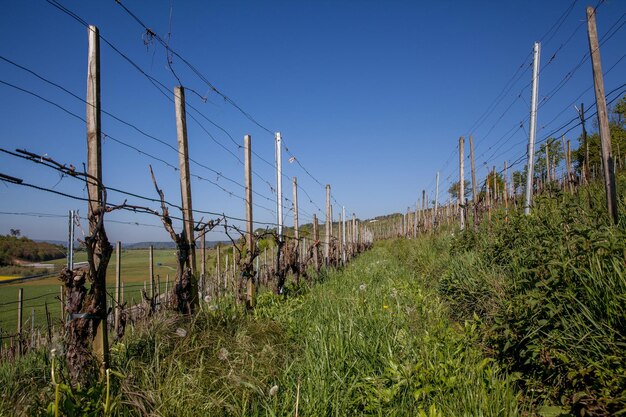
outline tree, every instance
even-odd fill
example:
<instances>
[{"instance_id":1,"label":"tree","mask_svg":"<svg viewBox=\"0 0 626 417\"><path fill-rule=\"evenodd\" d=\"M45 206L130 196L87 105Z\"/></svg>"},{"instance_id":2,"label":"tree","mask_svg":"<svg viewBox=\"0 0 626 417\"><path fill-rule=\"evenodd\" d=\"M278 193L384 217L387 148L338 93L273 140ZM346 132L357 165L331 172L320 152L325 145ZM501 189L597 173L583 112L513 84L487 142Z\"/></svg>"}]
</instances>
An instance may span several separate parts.
<instances>
[{"instance_id":1,"label":"tree","mask_svg":"<svg viewBox=\"0 0 626 417\"><path fill-rule=\"evenodd\" d=\"M554 138L549 138L546 142L541 144L536 154L534 174L537 176L542 175L547 178L546 174L548 166L546 163L546 152L547 150L549 161L549 166L551 170L553 166L558 166L565 157L565 153L563 149L563 145L561 140Z\"/></svg>"},{"instance_id":2,"label":"tree","mask_svg":"<svg viewBox=\"0 0 626 417\"><path fill-rule=\"evenodd\" d=\"M455 181L457 182L452 183L448 191L452 196L453 199L458 199L459 193L459 181ZM471 194L470 185L471 187L470 181L466 180L464 180L464 197L466 198Z\"/></svg>"},{"instance_id":3,"label":"tree","mask_svg":"<svg viewBox=\"0 0 626 417\"><path fill-rule=\"evenodd\" d=\"M498 192L502 191L504 187L504 180L501 174L492 170L489 173L486 179L480 192L480 195L483 196L486 191L486 187L488 184L490 191L490 195L491 193L493 199L494 185L494 179L497 186Z\"/></svg>"},{"instance_id":4,"label":"tree","mask_svg":"<svg viewBox=\"0 0 626 417\"><path fill-rule=\"evenodd\" d=\"M617 159L623 160L626 150L626 95L624 95L613 107L609 109L609 124L611 136L612 148L612 153L618 167L622 166ZM601 167L601 147L599 134L597 132L592 134L587 134L587 141L583 140L582 134L578 137L579 147L572 152L572 158L576 171L581 172L585 158L587 145L589 148L589 167ZM597 119L594 117L594 127L597 127Z\"/></svg>"},{"instance_id":5,"label":"tree","mask_svg":"<svg viewBox=\"0 0 626 417\"><path fill-rule=\"evenodd\" d=\"M10 235L14 237L19 237L21 234L21 230L19 229L10 229Z\"/></svg>"},{"instance_id":6,"label":"tree","mask_svg":"<svg viewBox=\"0 0 626 417\"><path fill-rule=\"evenodd\" d=\"M518 171L514 171L512 175L513 187L516 193L520 190L524 190L526 185L527 172L526 165L523 170Z\"/></svg>"}]
</instances>

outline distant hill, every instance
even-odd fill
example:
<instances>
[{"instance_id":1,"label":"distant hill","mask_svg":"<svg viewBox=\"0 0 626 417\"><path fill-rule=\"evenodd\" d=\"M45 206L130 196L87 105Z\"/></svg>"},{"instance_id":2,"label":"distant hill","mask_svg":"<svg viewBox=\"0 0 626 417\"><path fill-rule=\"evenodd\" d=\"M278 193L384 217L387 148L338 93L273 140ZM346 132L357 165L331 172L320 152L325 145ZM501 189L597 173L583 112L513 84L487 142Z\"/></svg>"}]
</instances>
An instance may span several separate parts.
<instances>
[{"instance_id":1,"label":"distant hill","mask_svg":"<svg viewBox=\"0 0 626 417\"><path fill-rule=\"evenodd\" d=\"M66 257L65 247L45 242L37 242L25 237L6 236L0 235L0 266L14 264L20 261L37 262Z\"/></svg>"}]
</instances>

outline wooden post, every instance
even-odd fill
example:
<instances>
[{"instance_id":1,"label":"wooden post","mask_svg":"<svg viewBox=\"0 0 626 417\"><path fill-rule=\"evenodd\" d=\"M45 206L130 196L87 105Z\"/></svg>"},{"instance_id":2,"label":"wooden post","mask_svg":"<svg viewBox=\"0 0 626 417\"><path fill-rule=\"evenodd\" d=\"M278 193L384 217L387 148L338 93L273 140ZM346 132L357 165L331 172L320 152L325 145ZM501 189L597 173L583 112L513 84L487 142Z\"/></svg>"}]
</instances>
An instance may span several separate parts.
<instances>
[{"instance_id":1,"label":"wooden post","mask_svg":"<svg viewBox=\"0 0 626 417\"><path fill-rule=\"evenodd\" d=\"M331 191L330 184L326 184L326 211L325 234L325 246L324 250L325 264L327 266L329 265L330 255L330 243L332 222L331 211L330 196Z\"/></svg>"},{"instance_id":2,"label":"wooden post","mask_svg":"<svg viewBox=\"0 0 626 417\"><path fill-rule=\"evenodd\" d=\"M45 309L47 328L47 339L48 343L51 343L52 339L52 330L50 313L48 307L47 300L45 303Z\"/></svg>"},{"instance_id":3,"label":"wooden post","mask_svg":"<svg viewBox=\"0 0 626 417\"><path fill-rule=\"evenodd\" d=\"M188 261L192 272L191 283L192 281L192 291L190 303L192 310L197 306L198 302L197 296L198 290L195 248L194 226L190 177L188 145L186 120L185 97L184 88L179 86L174 88L176 119L178 147L180 178L184 228L185 236L189 243L189 257Z\"/></svg>"},{"instance_id":4,"label":"wooden post","mask_svg":"<svg viewBox=\"0 0 626 417\"><path fill-rule=\"evenodd\" d=\"M464 231L465 225L465 218L464 213L465 209L464 184L464 138L461 136L459 139L459 195L459 205L460 209L459 216L460 229Z\"/></svg>"},{"instance_id":5,"label":"wooden post","mask_svg":"<svg viewBox=\"0 0 626 417\"><path fill-rule=\"evenodd\" d=\"M566 157L567 171L567 180L568 186L570 193L573 193L572 175L571 168L571 147L570 140L568 140L567 143Z\"/></svg>"},{"instance_id":6,"label":"wooden post","mask_svg":"<svg viewBox=\"0 0 626 417\"><path fill-rule=\"evenodd\" d=\"M200 290L200 294L204 295L207 285L206 280L207 275L206 272L206 226L204 226L202 231L201 248L201 259Z\"/></svg>"},{"instance_id":7,"label":"wooden post","mask_svg":"<svg viewBox=\"0 0 626 417\"><path fill-rule=\"evenodd\" d=\"M121 311L121 242L117 240L116 245L116 278L115 297L114 320L114 329L116 336L118 333L120 323Z\"/></svg>"},{"instance_id":8,"label":"wooden post","mask_svg":"<svg viewBox=\"0 0 626 417\"><path fill-rule=\"evenodd\" d=\"M153 245L149 245L149 268L150 290L150 297L153 298L155 294L155 287L154 266L154 260L153 249Z\"/></svg>"},{"instance_id":9,"label":"wooden post","mask_svg":"<svg viewBox=\"0 0 626 417\"><path fill-rule=\"evenodd\" d=\"M298 202L297 183L297 179L294 175L293 180L293 198L294 220L294 237L297 242L299 239L299 231L298 208Z\"/></svg>"},{"instance_id":10,"label":"wooden post","mask_svg":"<svg viewBox=\"0 0 626 417\"><path fill-rule=\"evenodd\" d=\"M345 206L342 206L342 210L341 215L342 219L341 223L342 229L342 235L340 236L341 242L341 246L342 250L341 251L342 262L345 266L346 260L346 221Z\"/></svg>"},{"instance_id":11,"label":"wooden post","mask_svg":"<svg viewBox=\"0 0 626 417\"><path fill-rule=\"evenodd\" d=\"M23 352L23 342L22 325L23 317L22 319L23 309L23 288L18 288L18 296L17 319L17 326L18 348L18 356L21 356Z\"/></svg>"},{"instance_id":12,"label":"wooden post","mask_svg":"<svg viewBox=\"0 0 626 417\"><path fill-rule=\"evenodd\" d=\"M550 141L549 139L546 143L544 148L545 152L546 175L546 183L550 183L551 179L550 170L551 172L551 167L549 157L549 149Z\"/></svg>"},{"instance_id":13,"label":"wooden post","mask_svg":"<svg viewBox=\"0 0 626 417\"><path fill-rule=\"evenodd\" d=\"M87 181L88 201L89 234L94 236L98 227L96 220L103 214L99 213L102 204L102 175L101 152L101 106L100 83L100 55L99 32L97 27L90 25L88 29L88 67L86 108L87 142L88 150L87 154L88 170L91 180ZM93 340L93 349L95 357L99 364L101 376L108 367L108 350L107 323L106 319L93 319L93 326L95 330L95 336ZM93 287L99 312L105 315L106 309L106 282L96 278ZM102 249L98 244L95 250L97 260Z\"/></svg>"},{"instance_id":14,"label":"wooden post","mask_svg":"<svg viewBox=\"0 0 626 417\"><path fill-rule=\"evenodd\" d=\"M508 215L508 178L507 163L508 162L504 161L504 179L503 192L504 198L505 208L507 211L507 217Z\"/></svg>"},{"instance_id":15,"label":"wooden post","mask_svg":"<svg viewBox=\"0 0 626 417\"><path fill-rule=\"evenodd\" d=\"M318 219L316 215L317 214L313 214L313 233L314 245L313 258L316 270L317 271L319 271L320 267L319 256L319 230Z\"/></svg>"},{"instance_id":16,"label":"wooden post","mask_svg":"<svg viewBox=\"0 0 626 417\"><path fill-rule=\"evenodd\" d=\"M590 6L587 9L588 35L594 82L594 87L596 99L597 114L601 146L602 164L606 194L606 201L608 213L615 225L618 221L617 200L615 181L614 161L612 155L611 138L611 134L608 120L608 116L601 64L600 52L597 33L595 14L595 9Z\"/></svg>"},{"instance_id":17,"label":"wooden post","mask_svg":"<svg viewBox=\"0 0 626 417\"><path fill-rule=\"evenodd\" d=\"M470 135L469 139L470 153L471 169L472 185L473 205L476 206L477 202L478 195L477 192L477 187L475 169L475 162L474 155L473 138L471 134Z\"/></svg>"},{"instance_id":18,"label":"wooden post","mask_svg":"<svg viewBox=\"0 0 626 417\"><path fill-rule=\"evenodd\" d=\"M65 304L65 295L64 286L60 284L60 298L59 296L61 303L60 309L61 317L60 315L61 323L65 324L66 319Z\"/></svg>"},{"instance_id":19,"label":"wooden post","mask_svg":"<svg viewBox=\"0 0 626 417\"><path fill-rule=\"evenodd\" d=\"M248 259L251 263L254 250L253 210L252 201L252 179L251 156L251 135L244 135L244 142L245 187L246 207L246 245L248 253ZM246 304L247 308L254 308L255 288L254 275L246 276L247 291L246 294ZM248 265L251 270L253 265ZM244 271L248 273L251 271Z\"/></svg>"},{"instance_id":20,"label":"wooden post","mask_svg":"<svg viewBox=\"0 0 626 417\"><path fill-rule=\"evenodd\" d=\"M216 271L217 278L216 276L216 282L219 294L222 294L220 290L219 292L219 288L222 284L221 276L221 246L219 243L217 246Z\"/></svg>"}]
</instances>

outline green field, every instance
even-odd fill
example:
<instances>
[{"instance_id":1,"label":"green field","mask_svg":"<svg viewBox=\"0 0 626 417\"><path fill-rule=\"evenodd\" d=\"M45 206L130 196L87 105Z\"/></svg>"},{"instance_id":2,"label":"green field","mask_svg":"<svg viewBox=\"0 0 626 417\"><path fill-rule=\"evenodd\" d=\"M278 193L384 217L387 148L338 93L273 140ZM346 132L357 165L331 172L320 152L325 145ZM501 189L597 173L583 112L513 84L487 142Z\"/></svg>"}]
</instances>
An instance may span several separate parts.
<instances>
[{"instance_id":1,"label":"green field","mask_svg":"<svg viewBox=\"0 0 626 417\"><path fill-rule=\"evenodd\" d=\"M35 308L35 327L41 327L46 323L45 314L45 306L47 302L54 324L58 324L61 317L61 308L59 299L61 282L55 277L24 282L4 284L0 282L0 328L9 333L15 332L17 324L17 305L19 287L24 289L23 323L25 329L30 329L30 320L32 309ZM124 284L124 298L129 304L140 299L140 291L145 281L149 282L149 252L146 248L135 250L122 250L121 279ZM161 291L165 290L165 281L167 276L173 277L176 268L174 248L165 250L154 250L154 273L161 281ZM115 253L111 259L107 273L107 285L112 295L115 286L116 258ZM215 265L215 251L207 251L207 265ZM75 263L86 261L86 253L78 252L75 257ZM49 262L60 268L66 264L65 258Z\"/></svg>"}]
</instances>

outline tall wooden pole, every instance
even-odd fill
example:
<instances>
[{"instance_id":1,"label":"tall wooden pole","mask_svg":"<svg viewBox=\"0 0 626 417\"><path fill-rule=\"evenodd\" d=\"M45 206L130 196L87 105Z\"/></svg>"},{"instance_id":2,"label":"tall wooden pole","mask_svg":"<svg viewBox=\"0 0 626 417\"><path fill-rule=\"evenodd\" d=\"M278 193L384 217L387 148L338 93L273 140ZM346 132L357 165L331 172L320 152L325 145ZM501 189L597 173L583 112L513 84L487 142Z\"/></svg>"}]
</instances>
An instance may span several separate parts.
<instances>
[{"instance_id":1,"label":"tall wooden pole","mask_svg":"<svg viewBox=\"0 0 626 417\"><path fill-rule=\"evenodd\" d=\"M570 193L573 193L572 175L571 168L571 145L570 140L567 140L566 160L567 166L567 182Z\"/></svg>"},{"instance_id":2,"label":"tall wooden pole","mask_svg":"<svg viewBox=\"0 0 626 417\"><path fill-rule=\"evenodd\" d=\"M470 134L469 138L470 154L471 169L472 185L473 205L476 206L478 197L477 190L475 167L474 151L473 142L473 136Z\"/></svg>"},{"instance_id":3,"label":"tall wooden pole","mask_svg":"<svg viewBox=\"0 0 626 417\"><path fill-rule=\"evenodd\" d=\"M320 267L319 256L319 230L318 219L316 214L313 214L313 231L314 247L313 258L316 270L317 271L319 271Z\"/></svg>"},{"instance_id":4,"label":"tall wooden pole","mask_svg":"<svg viewBox=\"0 0 626 417\"><path fill-rule=\"evenodd\" d=\"M325 234L325 249L324 247L325 265L327 266L329 265L330 257L329 259L330 253L330 243L332 222L331 211L331 206L330 201L331 191L330 184L326 184L326 211Z\"/></svg>"},{"instance_id":5,"label":"tall wooden pole","mask_svg":"<svg viewBox=\"0 0 626 417\"><path fill-rule=\"evenodd\" d=\"M97 27L90 25L88 29L88 66L86 107L87 139L88 150L87 154L88 170L91 179L87 186L89 200L88 207L89 231L91 236L95 236L98 226L98 220L102 214L100 210L102 203L102 174L101 151L101 107L100 84L100 55L99 32ZM95 337L93 341L93 353L99 365L102 375L108 366L108 354L107 321L96 318L93 322ZM106 314L106 282L94 276L93 288L99 313ZM99 265L99 256L102 252L102 247L98 244L95 249L95 260Z\"/></svg>"},{"instance_id":6,"label":"tall wooden pole","mask_svg":"<svg viewBox=\"0 0 626 417\"><path fill-rule=\"evenodd\" d=\"M155 285L154 266L154 262L153 245L149 245L149 267L150 289L150 297L153 298L155 294Z\"/></svg>"},{"instance_id":7,"label":"tall wooden pole","mask_svg":"<svg viewBox=\"0 0 626 417\"><path fill-rule=\"evenodd\" d=\"M297 183L297 179L294 175L293 180L293 198L294 220L294 237L297 243L299 240L299 230L298 207L298 202Z\"/></svg>"},{"instance_id":8,"label":"tall wooden pole","mask_svg":"<svg viewBox=\"0 0 626 417\"><path fill-rule=\"evenodd\" d=\"M508 178L507 163L508 162L504 161L504 180L503 191L505 206L506 211L507 209L507 216L508 214Z\"/></svg>"},{"instance_id":9,"label":"tall wooden pole","mask_svg":"<svg viewBox=\"0 0 626 417\"><path fill-rule=\"evenodd\" d=\"M464 213L465 209L464 186L464 138L461 136L459 139L459 195L458 194L460 208L459 213L459 219L460 229L464 231L465 225L465 218Z\"/></svg>"},{"instance_id":10,"label":"tall wooden pole","mask_svg":"<svg viewBox=\"0 0 626 417\"><path fill-rule=\"evenodd\" d=\"M184 229L186 237L189 243L189 257L188 261L192 272L191 283L192 281L192 293L190 303L192 309L197 305L198 301L197 297L198 291L195 245L191 187L190 177L188 145L186 119L185 95L183 86L178 86L174 88L176 116L176 120L178 147L180 176L181 191L183 214Z\"/></svg>"},{"instance_id":11,"label":"tall wooden pole","mask_svg":"<svg viewBox=\"0 0 626 417\"><path fill-rule=\"evenodd\" d=\"M437 226L437 217L438 207L439 187L439 170L436 174L436 184L435 201L433 217L433 228Z\"/></svg>"},{"instance_id":12,"label":"tall wooden pole","mask_svg":"<svg viewBox=\"0 0 626 417\"><path fill-rule=\"evenodd\" d=\"M282 144L281 136L280 132L275 132L275 149L276 167L277 189L277 227L278 237L281 242L282 240L283 231L282 194Z\"/></svg>"},{"instance_id":13,"label":"tall wooden pole","mask_svg":"<svg viewBox=\"0 0 626 417\"><path fill-rule=\"evenodd\" d=\"M244 163L245 167L245 185L246 207L246 244L250 262L252 259L250 255L254 252L254 243L253 217L252 194L252 179L251 156L251 135L244 135L244 152L245 158ZM253 274L246 277L247 281L246 304L248 308L254 307L255 293L255 284ZM248 268L252 268L251 264Z\"/></svg>"},{"instance_id":14,"label":"tall wooden pole","mask_svg":"<svg viewBox=\"0 0 626 417\"><path fill-rule=\"evenodd\" d=\"M120 323L121 313L121 261L121 242L117 240L116 245L116 284L115 291L114 330L117 336Z\"/></svg>"},{"instance_id":15,"label":"tall wooden pole","mask_svg":"<svg viewBox=\"0 0 626 417\"><path fill-rule=\"evenodd\" d=\"M17 325L18 347L18 356L21 356L23 353L23 333L22 335L23 327L22 329L23 321L23 288L18 288L18 296L17 319Z\"/></svg>"},{"instance_id":16,"label":"tall wooden pole","mask_svg":"<svg viewBox=\"0 0 626 417\"><path fill-rule=\"evenodd\" d=\"M342 246L341 244L342 249L341 253L343 265L344 264L346 263L346 221L345 206L342 206L342 237L341 235Z\"/></svg>"},{"instance_id":17,"label":"tall wooden pole","mask_svg":"<svg viewBox=\"0 0 626 417\"><path fill-rule=\"evenodd\" d=\"M587 12L588 35L594 82L594 88L596 99L597 115L601 145L602 165L606 194L606 202L609 215L615 225L618 221L617 200L615 181L614 161L612 155L611 140L603 78L599 45L598 41L595 14L595 9L589 5Z\"/></svg>"},{"instance_id":18,"label":"tall wooden pole","mask_svg":"<svg viewBox=\"0 0 626 417\"><path fill-rule=\"evenodd\" d=\"M533 66L532 85L530 109L529 140L527 155L527 178L525 194L524 213L526 215L530 214L530 210L532 203L534 168L534 157L535 145L538 95L539 72L540 50L540 43L535 41L533 52Z\"/></svg>"},{"instance_id":19,"label":"tall wooden pole","mask_svg":"<svg viewBox=\"0 0 626 417\"><path fill-rule=\"evenodd\" d=\"M204 296L205 291L207 287L206 278L207 277L206 270L206 226L204 226L202 230L202 236L200 244L201 244L201 265L199 291L202 296Z\"/></svg>"}]
</instances>

